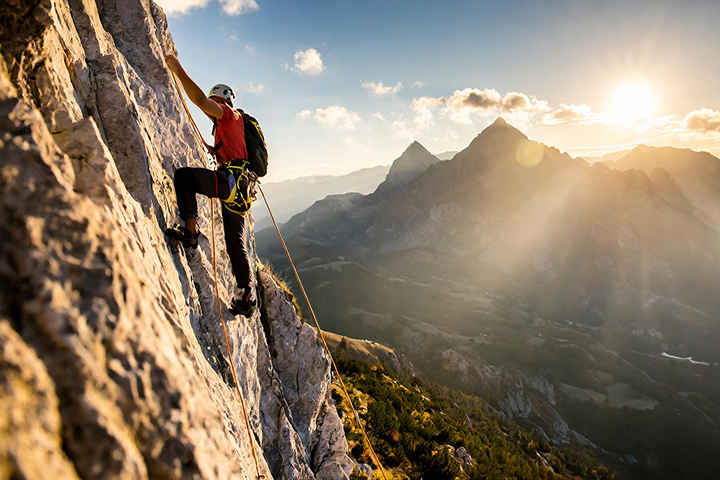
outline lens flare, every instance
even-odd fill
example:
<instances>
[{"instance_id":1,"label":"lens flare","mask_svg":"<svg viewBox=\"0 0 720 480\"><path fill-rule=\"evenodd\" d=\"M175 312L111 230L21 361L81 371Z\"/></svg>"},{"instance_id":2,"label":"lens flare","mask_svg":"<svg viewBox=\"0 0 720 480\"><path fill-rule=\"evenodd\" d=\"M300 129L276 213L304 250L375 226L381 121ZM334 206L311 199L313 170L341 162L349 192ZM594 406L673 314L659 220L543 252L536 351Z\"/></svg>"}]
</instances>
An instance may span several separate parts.
<instances>
[{"instance_id":1,"label":"lens flare","mask_svg":"<svg viewBox=\"0 0 720 480\"><path fill-rule=\"evenodd\" d=\"M530 141L521 142L516 151L516 159L519 164L525 167L530 168L535 167L543 157L544 152L544 148L541 144Z\"/></svg>"}]
</instances>

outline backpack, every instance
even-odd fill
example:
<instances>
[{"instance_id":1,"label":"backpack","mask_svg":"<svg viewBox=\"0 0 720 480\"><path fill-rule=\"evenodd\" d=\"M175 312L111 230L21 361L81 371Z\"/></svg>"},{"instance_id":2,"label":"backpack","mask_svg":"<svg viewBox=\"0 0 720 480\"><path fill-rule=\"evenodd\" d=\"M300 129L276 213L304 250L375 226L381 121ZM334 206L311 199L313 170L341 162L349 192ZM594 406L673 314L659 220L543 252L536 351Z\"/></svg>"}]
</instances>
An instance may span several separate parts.
<instances>
[{"instance_id":1,"label":"backpack","mask_svg":"<svg viewBox=\"0 0 720 480\"><path fill-rule=\"evenodd\" d=\"M246 113L241 109L236 109L242 116L244 124L245 136L248 159L247 169L252 172L258 177L266 176L268 164L268 153L263 132L255 118Z\"/></svg>"}]
</instances>

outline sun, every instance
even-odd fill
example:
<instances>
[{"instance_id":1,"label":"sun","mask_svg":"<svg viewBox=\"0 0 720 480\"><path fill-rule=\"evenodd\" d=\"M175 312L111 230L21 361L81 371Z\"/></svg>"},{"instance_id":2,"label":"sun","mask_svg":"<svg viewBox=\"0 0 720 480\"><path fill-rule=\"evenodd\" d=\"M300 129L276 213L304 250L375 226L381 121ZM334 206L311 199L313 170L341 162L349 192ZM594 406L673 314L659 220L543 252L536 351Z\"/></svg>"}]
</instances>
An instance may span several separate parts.
<instances>
[{"instance_id":1,"label":"sun","mask_svg":"<svg viewBox=\"0 0 720 480\"><path fill-rule=\"evenodd\" d=\"M655 110L656 102L653 92L647 85L640 83L627 83L618 88L614 93L612 105L612 113L620 121L633 124L647 118Z\"/></svg>"}]
</instances>

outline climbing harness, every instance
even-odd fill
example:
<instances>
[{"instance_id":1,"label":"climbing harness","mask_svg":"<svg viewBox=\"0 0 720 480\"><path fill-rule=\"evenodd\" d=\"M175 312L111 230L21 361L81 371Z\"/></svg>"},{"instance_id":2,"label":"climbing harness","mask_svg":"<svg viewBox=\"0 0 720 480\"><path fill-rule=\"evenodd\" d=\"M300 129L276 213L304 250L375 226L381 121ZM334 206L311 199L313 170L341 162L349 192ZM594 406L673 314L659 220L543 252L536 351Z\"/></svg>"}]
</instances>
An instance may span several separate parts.
<instances>
[{"instance_id":1,"label":"climbing harness","mask_svg":"<svg viewBox=\"0 0 720 480\"><path fill-rule=\"evenodd\" d=\"M273 214L263 190L255 174L245 171L250 180L255 183L263 198L278 236L293 270L294 274L311 314L324 347L331 361L332 366L347 401L353 412L355 421L360 429L365 443L369 450L374 461L378 467L384 480L388 480L386 473L375 452L363 426L359 415L353 404L330 350L299 275ZM212 251L215 280L215 290L230 360L234 380L237 392L240 398L242 407L251 441L252 450L259 478L265 478L259 472L259 466L254 447L249 421L242 396L239 389L225 324L222 314L222 308L218 289L215 253L214 222L214 203L210 198L211 208ZM213 149L205 142L188 109L173 73L173 79L178 90L187 114L197 134L210 153ZM217 175L216 177L216 194L217 192ZM236 193L236 188L232 189Z\"/></svg>"},{"instance_id":2,"label":"climbing harness","mask_svg":"<svg viewBox=\"0 0 720 480\"><path fill-rule=\"evenodd\" d=\"M240 165L234 164L230 162L220 166L218 169L227 170L229 174L230 186L231 191L229 197L221 200L224 204L225 208L232 212L244 217L249 210L252 202L252 196L250 192L252 186L254 182L253 178L249 175L246 169L248 162L243 160ZM239 188L242 178L248 178L248 183L246 191L240 193ZM217 174L216 176L216 195L217 193Z\"/></svg>"},{"instance_id":3,"label":"climbing harness","mask_svg":"<svg viewBox=\"0 0 720 480\"><path fill-rule=\"evenodd\" d=\"M223 317L221 301L220 301L218 285L215 249L214 220L214 202L210 198L211 212L211 240L215 291L226 344L228 351L228 356L236 391L241 404L241 408L245 421L256 471L256 479L260 480L265 478L265 475L260 473L260 468L259 463L255 449L255 444L248 415L243 397L241 393L228 338L226 324ZM199 138L209 151L213 150L204 140L190 113L178 84L174 72L171 72L171 76L176 87L186 112L195 131ZM216 177L216 192L217 190L217 175Z\"/></svg>"}]
</instances>

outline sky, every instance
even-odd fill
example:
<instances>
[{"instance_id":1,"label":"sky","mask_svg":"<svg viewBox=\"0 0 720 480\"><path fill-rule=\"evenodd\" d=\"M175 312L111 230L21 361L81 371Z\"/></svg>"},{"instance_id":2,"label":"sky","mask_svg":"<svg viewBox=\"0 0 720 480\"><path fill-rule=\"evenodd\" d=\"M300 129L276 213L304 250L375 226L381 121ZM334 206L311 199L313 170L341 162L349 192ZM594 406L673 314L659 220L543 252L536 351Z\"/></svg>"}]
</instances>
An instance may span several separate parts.
<instances>
[{"instance_id":1,"label":"sky","mask_svg":"<svg viewBox=\"0 0 720 480\"><path fill-rule=\"evenodd\" d=\"M217 82L232 85L238 97L234 103L258 119L268 142L270 165L266 182L317 174L341 174L376 165L390 164L415 139L433 153L461 150L500 115L531 138L576 156L598 156L642 144L706 150L720 157L720 38L718 1L509 0L490 2L475 0L155 0L165 9L179 58L189 75L206 91ZM210 123L195 109L193 114L209 140Z\"/></svg>"}]
</instances>

